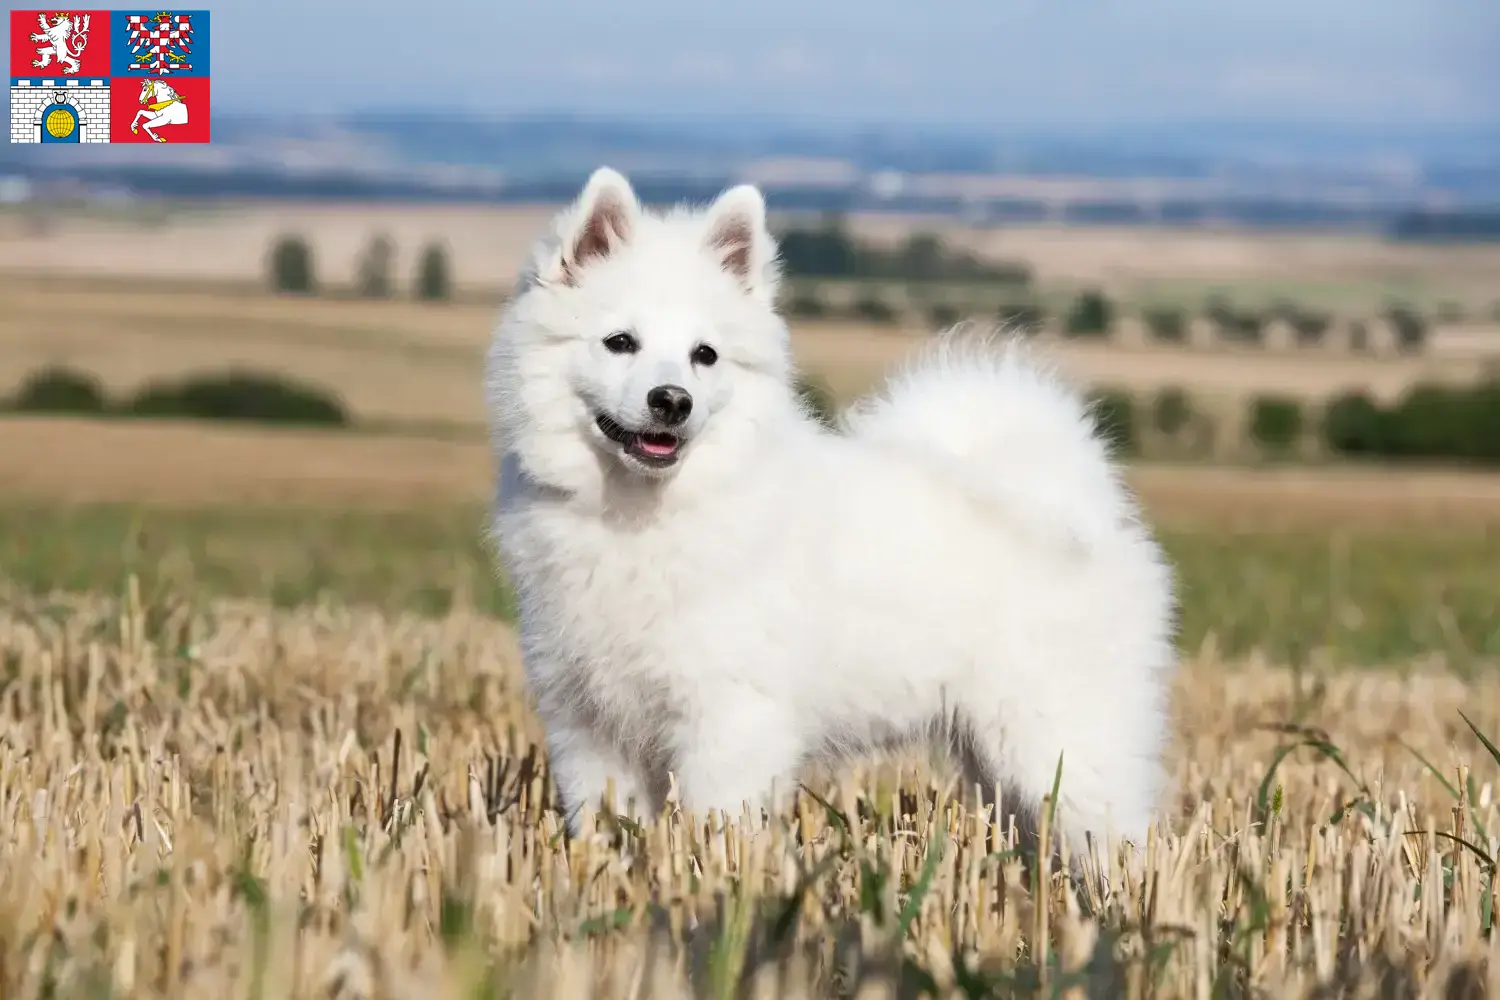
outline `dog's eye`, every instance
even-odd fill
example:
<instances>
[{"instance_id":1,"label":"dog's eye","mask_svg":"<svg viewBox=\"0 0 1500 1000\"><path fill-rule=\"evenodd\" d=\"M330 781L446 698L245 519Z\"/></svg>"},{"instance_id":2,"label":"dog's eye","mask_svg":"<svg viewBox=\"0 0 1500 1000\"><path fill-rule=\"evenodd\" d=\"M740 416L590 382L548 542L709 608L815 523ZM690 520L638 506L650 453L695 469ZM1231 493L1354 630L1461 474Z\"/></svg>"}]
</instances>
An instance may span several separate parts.
<instances>
[{"instance_id":1,"label":"dog's eye","mask_svg":"<svg viewBox=\"0 0 1500 1000\"><path fill-rule=\"evenodd\" d=\"M706 344L698 345L692 352L691 357L692 363L696 365L711 366L718 360L718 355L715 349Z\"/></svg>"},{"instance_id":2,"label":"dog's eye","mask_svg":"<svg viewBox=\"0 0 1500 1000\"><path fill-rule=\"evenodd\" d=\"M607 350L615 354L632 354L639 350L639 343L635 337L629 333L621 331L613 334L605 339L603 343Z\"/></svg>"}]
</instances>

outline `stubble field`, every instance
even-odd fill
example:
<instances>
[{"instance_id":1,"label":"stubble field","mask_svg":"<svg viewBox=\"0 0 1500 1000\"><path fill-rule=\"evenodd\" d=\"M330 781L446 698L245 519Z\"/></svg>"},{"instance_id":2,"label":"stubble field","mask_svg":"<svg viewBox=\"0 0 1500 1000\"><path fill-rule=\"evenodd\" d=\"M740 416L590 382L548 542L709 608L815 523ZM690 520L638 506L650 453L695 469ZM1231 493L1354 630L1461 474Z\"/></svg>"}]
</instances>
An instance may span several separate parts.
<instances>
[{"instance_id":1,"label":"stubble field","mask_svg":"<svg viewBox=\"0 0 1500 1000\"><path fill-rule=\"evenodd\" d=\"M294 608L126 588L123 595L8 599L0 613L0 650L6 669L0 726L0 987L7 997L288 997L1333 996L1486 996L1496 987L1492 945L1497 763L1467 724L1500 731L1500 691L1491 673L1467 679L1416 659L1388 672L1308 673L1203 651L1186 655L1176 693L1172 788L1161 825L1138 855L1102 843L1077 884L1052 866L1024 868L1006 819L968 809L947 768L910 758L808 776L788 807L767 819L685 815L675 806L647 828L606 824L594 837L567 838L552 805L539 732L525 705L512 636L503 623L461 607L435 619L314 603Z\"/></svg>"},{"instance_id":2,"label":"stubble field","mask_svg":"<svg viewBox=\"0 0 1500 1000\"><path fill-rule=\"evenodd\" d=\"M323 432L21 417L0 418L0 997L352 997L1479 996L1500 993L1492 930L1500 760L1475 732L1500 736L1500 478L1447 469L1135 467L1128 473L1178 570L1183 614L1169 758L1175 780L1156 833L1134 858L1100 845L1102 880L1021 867L1004 816L977 814L942 764L909 757L808 772L787 809L765 820L681 815L573 841L561 832L509 622L514 605L480 538L491 472L477 372L494 307L481 299L440 306L272 299L242 287L251 241L218 233L181 263L224 285L168 292L134 274L104 278L110 243L82 239L99 261L0 279L0 387L45 363L67 362L98 373L117 392L157 376L238 363L293 373L337 388L367 429ZM1474 358L1372 359L1056 346L1058 360L1088 382L1232 393L1366 388L1388 397L1417 378L1472 375ZM844 397L861 391L921 342L922 333L798 323L797 356ZM1359 275L1399 285L1407 257L1305 244L1339 289ZM1287 248L1196 244L1186 263L1162 251L1161 280L1216 262L1263 275ZM1120 247L1044 249L1040 259L1089 278L1119 267ZM477 247L500 240L479 217L453 226ZM267 237L297 218L268 212L257 223ZM343 215L350 256L367 234Z\"/></svg>"},{"instance_id":3,"label":"stubble field","mask_svg":"<svg viewBox=\"0 0 1500 1000\"><path fill-rule=\"evenodd\" d=\"M335 491L319 471L256 503L254 475L205 487L191 466L153 467L105 503L88 473L72 499L12 501L0 516L0 560L8 578L0 620L0 995L23 997L461 998L931 996L1483 996L1494 992L1493 901L1499 763L1470 728L1499 734L1500 499L1491 480L1443 472L1409 479L1353 472L1341 491L1320 476L1138 469L1131 474L1181 575L1184 612L1169 759L1174 779L1159 828L1141 854L1117 857L1101 844L1103 882L1021 867L1005 816L976 813L941 763L903 757L808 773L794 803L766 820L668 814L646 829L604 827L592 838L568 838L552 805L541 735L520 679L509 595L491 571L481 532L481 445L455 444L450 467L464 484L449 497L429 466L356 462ZM158 456L192 440L254 469L254 451L235 453L224 432L187 427ZM432 476L433 491L420 499L399 470Z\"/></svg>"}]
</instances>

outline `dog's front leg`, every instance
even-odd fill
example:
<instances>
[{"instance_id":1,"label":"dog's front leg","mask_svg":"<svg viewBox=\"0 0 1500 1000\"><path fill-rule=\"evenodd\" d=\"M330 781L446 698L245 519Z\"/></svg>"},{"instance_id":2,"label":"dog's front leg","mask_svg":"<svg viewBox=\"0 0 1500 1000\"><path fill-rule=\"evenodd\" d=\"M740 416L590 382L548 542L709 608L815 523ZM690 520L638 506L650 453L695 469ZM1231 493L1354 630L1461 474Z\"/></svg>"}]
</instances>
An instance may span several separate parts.
<instances>
[{"instance_id":1,"label":"dog's front leg","mask_svg":"<svg viewBox=\"0 0 1500 1000\"><path fill-rule=\"evenodd\" d=\"M684 719L677 735L674 757L682 810L705 819L711 810L722 810L730 820L739 820L747 803L754 817L760 808L775 808L770 798L773 789L778 796L788 795L807 745L791 711L756 691L736 686L719 691Z\"/></svg>"},{"instance_id":2,"label":"dog's front leg","mask_svg":"<svg viewBox=\"0 0 1500 1000\"><path fill-rule=\"evenodd\" d=\"M572 836L590 833L595 829L595 818L611 781L614 789L613 810L640 823L655 809L640 771L604 734L596 732L585 723L570 714L561 714L546 719L548 754L562 809Z\"/></svg>"}]
</instances>

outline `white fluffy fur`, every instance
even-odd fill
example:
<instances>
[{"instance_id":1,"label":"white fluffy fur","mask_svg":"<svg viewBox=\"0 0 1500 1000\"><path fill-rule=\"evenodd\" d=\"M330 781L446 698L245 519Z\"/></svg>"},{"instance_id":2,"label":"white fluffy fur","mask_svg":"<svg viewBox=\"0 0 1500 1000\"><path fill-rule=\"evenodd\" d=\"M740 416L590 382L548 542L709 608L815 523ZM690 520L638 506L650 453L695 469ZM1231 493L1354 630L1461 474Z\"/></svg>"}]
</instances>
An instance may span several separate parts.
<instances>
[{"instance_id":1,"label":"white fluffy fur","mask_svg":"<svg viewBox=\"0 0 1500 1000\"><path fill-rule=\"evenodd\" d=\"M654 814L674 773L685 810L740 812L792 787L798 767L813 756L936 739L984 788L1006 788L1005 811L1033 809L1049 791L1062 754L1059 824L1077 850L1085 832L1142 841L1164 785L1159 755L1165 731L1174 612L1171 576L1076 394L1016 345L950 335L847 416L842 434L822 430L794 400L787 328L775 312L776 252L756 189L735 187L706 210L642 211L623 176L601 169L537 248L495 332L486 379L499 472L493 533L518 596L525 670L545 726L555 780L577 832L613 777L619 809ZM601 410L629 428L646 421L645 392L664 381L687 387L695 399L680 463L666 474L636 468L593 424ZM575 261L581 232L606 215L607 250ZM636 331L640 353L612 356L600 343L619 329ZM695 344L714 346L721 357L711 368L688 362ZM733 267L722 253L725 233L750 240Z\"/></svg>"}]
</instances>

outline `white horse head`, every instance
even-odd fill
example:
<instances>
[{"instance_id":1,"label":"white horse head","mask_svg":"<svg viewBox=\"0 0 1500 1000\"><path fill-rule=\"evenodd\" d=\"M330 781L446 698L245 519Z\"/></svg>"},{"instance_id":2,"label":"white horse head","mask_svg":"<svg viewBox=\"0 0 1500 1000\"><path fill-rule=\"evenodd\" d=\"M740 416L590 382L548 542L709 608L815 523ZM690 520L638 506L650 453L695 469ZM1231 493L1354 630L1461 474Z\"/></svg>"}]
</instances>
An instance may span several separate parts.
<instances>
[{"instance_id":1,"label":"white horse head","mask_svg":"<svg viewBox=\"0 0 1500 1000\"><path fill-rule=\"evenodd\" d=\"M165 80L149 79L144 80L139 99L139 103L144 105L158 101L168 101L177 99L179 95Z\"/></svg>"}]
</instances>

